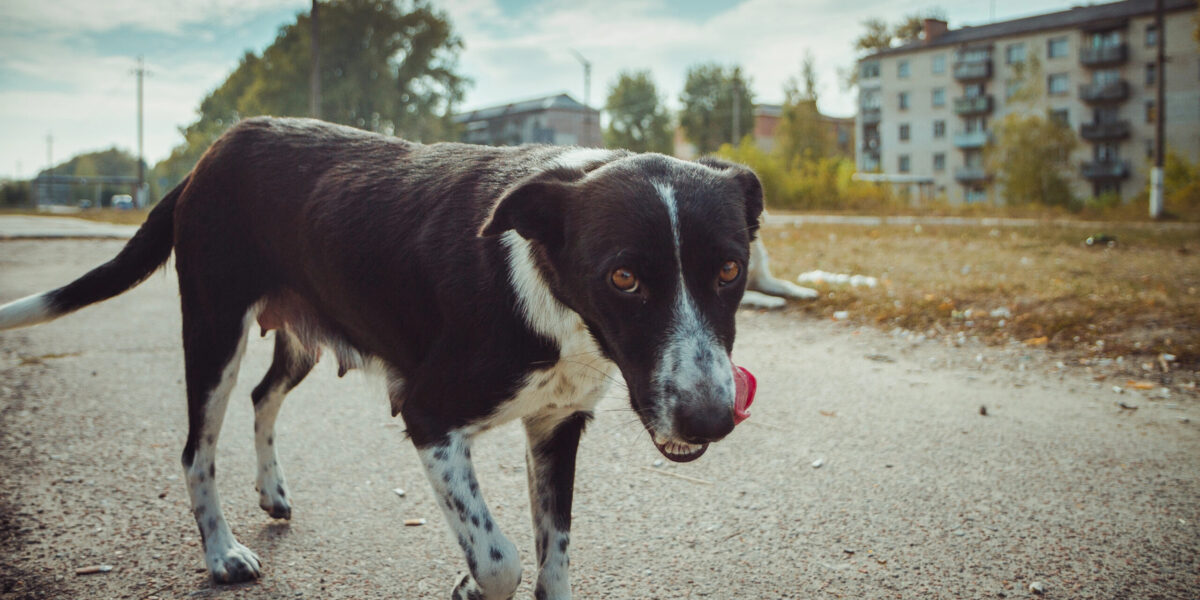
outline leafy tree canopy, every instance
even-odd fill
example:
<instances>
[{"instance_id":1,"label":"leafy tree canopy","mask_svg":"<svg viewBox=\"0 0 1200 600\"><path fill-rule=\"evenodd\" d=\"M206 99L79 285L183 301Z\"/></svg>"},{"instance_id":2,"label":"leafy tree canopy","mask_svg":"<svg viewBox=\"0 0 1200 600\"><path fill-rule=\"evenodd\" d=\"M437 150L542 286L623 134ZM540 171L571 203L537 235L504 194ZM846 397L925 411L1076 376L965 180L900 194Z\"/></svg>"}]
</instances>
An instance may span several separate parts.
<instances>
[{"instance_id":1,"label":"leafy tree canopy","mask_svg":"<svg viewBox=\"0 0 1200 600\"><path fill-rule=\"evenodd\" d=\"M810 52L806 52L801 75L804 82L804 90L800 90L800 84L794 76L784 85L785 99L779 123L776 130L774 151L784 165L794 168L802 162L833 155L836 142L833 131L823 122L817 106L817 82L814 60Z\"/></svg>"},{"instance_id":2,"label":"leafy tree canopy","mask_svg":"<svg viewBox=\"0 0 1200 600\"><path fill-rule=\"evenodd\" d=\"M606 109L610 117L610 122L604 133L606 147L624 148L640 152L657 152L669 154L673 151L673 138L669 115L658 94L657 89L647 70L633 73L623 72L612 86L606 104Z\"/></svg>"},{"instance_id":3,"label":"leafy tree canopy","mask_svg":"<svg viewBox=\"0 0 1200 600\"><path fill-rule=\"evenodd\" d=\"M933 19L946 20L945 12L939 9L934 9L921 13L907 14L901 21L890 27L885 20L878 18L871 18L862 23L865 30L855 41L855 47L860 53L869 54L914 42L922 39L925 19Z\"/></svg>"},{"instance_id":4,"label":"leafy tree canopy","mask_svg":"<svg viewBox=\"0 0 1200 600\"><path fill-rule=\"evenodd\" d=\"M324 120L421 141L454 138L451 117L454 105L461 101L467 80L456 72L457 56L463 45L444 16L422 0L346 0L321 4L318 18L321 98L320 114ZM207 148L222 132L242 118L267 114L279 116L308 116L311 55L311 16L305 12L292 24L282 27L275 41L259 55L248 51L224 83L202 100L197 121L181 130L185 141L155 168L155 183L170 187L183 178Z\"/></svg>"},{"instance_id":5,"label":"leafy tree canopy","mask_svg":"<svg viewBox=\"0 0 1200 600\"><path fill-rule=\"evenodd\" d=\"M737 98L739 138L751 132L753 127L753 100L747 80L739 67L726 67L716 64L706 64L692 67L688 71L684 89L680 99L683 106L680 116L680 123L687 137L702 155L713 152L725 143L737 144L740 140L733 139L735 94Z\"/></svg>"}]
</instances>

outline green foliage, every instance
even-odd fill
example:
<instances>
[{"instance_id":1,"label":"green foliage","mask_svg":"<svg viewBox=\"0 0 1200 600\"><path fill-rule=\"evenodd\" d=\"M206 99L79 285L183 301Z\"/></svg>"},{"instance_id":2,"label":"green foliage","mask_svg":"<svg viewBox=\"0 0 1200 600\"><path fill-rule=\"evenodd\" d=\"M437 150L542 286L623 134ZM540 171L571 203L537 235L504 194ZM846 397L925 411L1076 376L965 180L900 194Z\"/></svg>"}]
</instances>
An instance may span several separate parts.
<instances>
[{"instance_id":1,"label":"green foliage","mask_svg":"<svg viewBox=\"0 0 1200 600\"><path fill-rule=\"evenodd\" d=\"M807 93L799 92L795 79L791 79L785 86L785 99L779 124L776 130L774 152L782 164L789 167L796 166L807 161L827 157L833 154L836 143L833 131L822 121L815 99Z\"/></svg>"},{"instance_id":2,"label":"green foliage","mask_svg":"<svg viewBox=\"0 0 1200 600\"><path fill-rule=\"evenodd\" d=\"M1168 148L1164 161L1164 207L1167 213L1192 220L1200 218L1200 163L1190 163L1182 156L1173 150Z\"/></svg>"},{"instance_id":3,"label":"green foliage","mask_svg":"<svg viewBox=\"0 0 1200 600\"><path fill-rule=\"evenodd\" d=\"M69 160L53 167L53 175L82 177L101 176L122 176L137 177L137 159L128 152L114 147L106 150L77 155ZM98 206L107 206L113 194L133 194L133 185L106 184L98 186L94 184L61 184L48 189L39 188L36 192L40 195L50 194L55 202L73 204L82 199L88 199ZM51 169L39 171L39 176L51 174Z\"/></svg>"},{"instance_id":4,"label":"green foliage","mask_svg":"<svg viewBox=\"0 0 1200 600\"><path fill-rule=\"evenodd\" d=\"M604 133L606 147L628 149L639 152L657 152L671 155L673 151L673 134L669 115L658 94L657 90L648 70L633 73L623 72L612 86L606 104L606 109L610 117L610 122Z\"/></svg>"},{"instance_id":5,"label":"green foliage","mask_svg":"<svg viewBox=\"0 0 1200 600\"><path fill-rule=\"evenodd\" d=\"M854 180L855 167L851 159L830 157L806 158L785 164L778 155L765 152L748 139L735 147L729 144L724 144L716 154L722 158L748 166L756 172L762 182L767 205L772 208L791 210L879 211L894 209L897 200L888 187Z\"/></svg>"},{"instance_id":6,"label":"green foliage","mask_svg":"<svg viewBox=\"0 0 1200 600\"><path fill-rule=\"evenodd\" d=\"M6 180L0 183L0 206L8 208L27 207L32 207L33 203L30 180Z\"/></svg>"},{"instance_id":7,"label":"green foliage","mask_svg":"<svg viewBox=\"0 0 1200 600\"><path fill-rule=\"evenodd\" d=\"M462 42L454 35L446 18L423 1L397 2L390 0L346 0L322 4L319 16L320 53L321 117L325 120L420 141L456 138L451 119L454 105L461 101L466 80L454 70ZM266 114L278 116L308 116L311 29L310 14L301 14L295 23L282 27L275 41L260 56L248 51L226 81L201 102L198 121L181 130L185 141L155 167L153 183L160 193L180 180L218 136L242 118Z\"/></svg>"},{"instance_id":8,"label":"green foliage","mask_svg":"<svg viewBox=\"0 0 1200 600\"><path fill-rule=\"evenodd\" d=\"M908 14L891 28L884 19L872 18L862 22L865 31L855 40L854 47L861 54L871 54L897 46L908 44L922 39L924 28L924 22L926 18L946 20L946 13L939 9L934 9L921 13Z\"/></svg>"},{"instance_id":9,"label":"green foliage","mask_svg":"<svg viewBox=\"0 0 1200 600\"><path fill-rule=\"evenodd\" d=\"M1016 82L1017 88L1008 99L1008 103L1017 103L1031 106L1046 95L1046 85L1042 67L1039 59L1035 52L1030 54L1025 61L1017 63L1011 66L1013 73L1012 80Z\"/></svg>"},{"instance_id":10,"label":"green foliage","mask_svg":"<svg viewBox=\"0 0 1200 600\"><path fill-rule=\"evenodd\" d=\"M722 144L741 141L733 139L734 97L738 97L739 137L744 136L753 130L753 100L747 80L738 66L728 68L712 63L693 67L688 70L684 90L679 99L683 106L680 116L680 124L689 141L693 143L701 155L713 152Z\"/></svg>"},{"instance_id":11,"label":"green foliage","mask_svg":"<svg viewBox=\"0 0 1200 600\"><path fill-rule=\"evenodd\" d=\"M1070 161L1070 155L1078 141L1071 129L1042 115L1013 113L1006 116L995 126L996 142L987 148L985 154L991 171L998 173L997 181L1003 189L1007 203L1013 205L1036 203L1045 206L1076 207L1076 202L1070 188L1073 166Z\"/></svg>"}]
</instances>

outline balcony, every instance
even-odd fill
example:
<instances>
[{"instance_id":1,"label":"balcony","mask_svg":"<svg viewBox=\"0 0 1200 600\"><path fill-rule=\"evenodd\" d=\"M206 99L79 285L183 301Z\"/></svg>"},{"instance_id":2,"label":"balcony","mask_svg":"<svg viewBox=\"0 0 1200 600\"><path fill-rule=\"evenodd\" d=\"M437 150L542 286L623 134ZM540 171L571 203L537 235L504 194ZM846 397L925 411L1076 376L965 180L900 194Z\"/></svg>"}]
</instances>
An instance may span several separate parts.
<instances>
[{"instance_id":1,"label":"balcony","mask_svg":"<svg viewBox=\"0 0 1200 600\"><path fill-rule=\"evenodd\" d=\"M1082 49L1080 53L1080 61L1082 65L1093 68L1117 65L1128 61L1128 48L1127 44L1122 43L1117 45L1086 48Z\"/></svg>"},{"instance_id":2,"label":"balcony","mask_svg":"<svg viewBox=\"0 0 1200 600\"><path fill-rule=\"evenodd\" d=\"M860 109L860 113L859 118L861 123L865 125L871 125L881 123L881 109L877 107L873 108L864 108L866 107Z\"/></svg>"},{"instance_id":3,"label":"balcony","mask_svg":"<svg viewBox=\"0 0 1200 600\"><path fill-rule=\"evenodd\" d=\"M987 131L973 131L969 132L956 132L953 137L953 143L956 148L963 149L972 149L981 148L988 144L992 139L991 133Z\"/></svg>"},{"instance_id":4,"label":"balcony","mask_svg":"<svg viewBox=\"0 0 1200 600\"><path fill-rule=\"evenodd\" d=\"M861 147L864 152L873 153L877 154L880 149L880 139L877 135L873 136L863 136Z\"/></svg>"},{"instance_id":5,"label":"balcony","mask_svg":"<svg viewBox=\"0 0 1200 600\"><path fill-rule=\"evenodd\" d=\"M1127 178L1129 175L1129 167L1127 161L1117 160L1098 160L1083 163L1081 169L1083 177L1089 180L1114 180Z\"/></svg>"},{"instance_id":6,"label":"balcony","mask_svg":"<svg viewBox=\"0 0 1200 600\"><path fill-rule=\"evenodd\" d=\"M990 177L985 168L981 166L963 166L955 169L954 174L956 180L961 183L979 183L988 181Z\"/></svg>"},{"instance_id":7,"label":"balcony","mask_svg":"<svg viewBox=\"0 0 1200 600\"><path fill-rule=\"evenodd\" d=\"M1082 124L1080 134L1083 139L1091 141L1096 141L1117 140L1129 137L1130 133L1130 125L1128 121L1116 121L1112 122L1088 123Z\"/></svg>"},{"instance_id":8,"label":"balcony","mask_svg":"<svg viewBox=\"0 0 1200 600\"><path fill-rule=\"evenodd\" d=\"M970 97L955 98L953 102L953 109L956 115L967 116L989 113L993 108L993 97L989 94Z\"/></svg>"},{"instance_id":9,"label":"balcony","mask_svg":"<svg viewBox=\"0 0 1200 600\"><path fill-rule=\"evenodd\" d=\"M1122 80L1108 83L1094 83L1081 85L1079 89L1079 97L1083 102L1091 104L1096 104L1120 102L1125 101L1129 96L1130 90L1128 82Z\"/></svg>"},{"instance_id":10,"label":"balcony","mask_svg":"<svg viewBox=\"0 0 1200 600\"><path fill-rule=\"evenodd\" d=\"M961 81L975 81L989 79L992 75L992 63L991 59L958 61L953 64L953 75L956 80Z\"/></svg>"}]
</instances>

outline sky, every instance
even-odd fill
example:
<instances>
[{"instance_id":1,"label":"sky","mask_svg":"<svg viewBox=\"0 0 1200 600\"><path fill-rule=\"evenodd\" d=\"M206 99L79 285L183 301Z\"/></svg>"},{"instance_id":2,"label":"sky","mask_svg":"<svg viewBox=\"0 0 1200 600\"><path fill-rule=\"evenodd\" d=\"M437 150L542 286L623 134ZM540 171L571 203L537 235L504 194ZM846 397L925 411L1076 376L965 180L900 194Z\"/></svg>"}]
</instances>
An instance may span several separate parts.
<instances>
[{"instance_id":1,"label":"sky","mask_svg":"<svg viewBox=\"0 0 1200 600\"><path fill-rule=\"evenodd\" d=\"M756 102L781 103L787 78L798 75L805 52L812 52L817 68L821 111L844 117L854 114L853 92L840 87L838 71L854 64L853 40L862 32L862 21L875 16L894 23L907 14L939 10L947 15L951 28L1068 9L1073 0L815 0L432 0L435 8L444 12L466 45L459 58L459 71L471 79L462 108L466 110L565 92L583 101L584 73L572 49L592 62L590 105L602 105L609 87L623 70L649 70L665 101L675 109L688 67L707 62L741 65L749 77ZM178 130L195 120L200 101L223 82L246 51L261 52L284 26L311 6L307 0L3 0L0 4L0 178L27 178L76 154L114 147L136 151L136 59L143 54L148 73L144 82L144 139L146 159L152 166L183 140Z\"/></svg>"}]
</instances>

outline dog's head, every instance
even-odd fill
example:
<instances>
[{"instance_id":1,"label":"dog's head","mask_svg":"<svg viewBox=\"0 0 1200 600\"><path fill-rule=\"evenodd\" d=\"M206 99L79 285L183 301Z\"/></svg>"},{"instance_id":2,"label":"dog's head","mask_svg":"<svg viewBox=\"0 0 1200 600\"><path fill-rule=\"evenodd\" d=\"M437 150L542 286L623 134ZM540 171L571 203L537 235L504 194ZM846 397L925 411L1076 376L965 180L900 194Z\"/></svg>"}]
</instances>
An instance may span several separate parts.
<instances>
[{"instance_id":1,"label":"dog's head","mask_svg":"<svg viewBox=\"0 0 1200 600\"><path fill-rule=\"evenodd\" d=\"M713 159L689 162L658 155L633 155L611 161L589 172L574 168L555 167L515 185L500 199L479 233L485 237L513 230L531 242L539 272L558 301L580 315L603 353L617 364L628 386L632 405L663 455L679 462L697 459L711 442L725 437L735 424L735 398L746 380L730 359L735 333L735 313L745 289L749 252L763 206L762 187L752 170Z\"/></svg>"}]
</instances>

